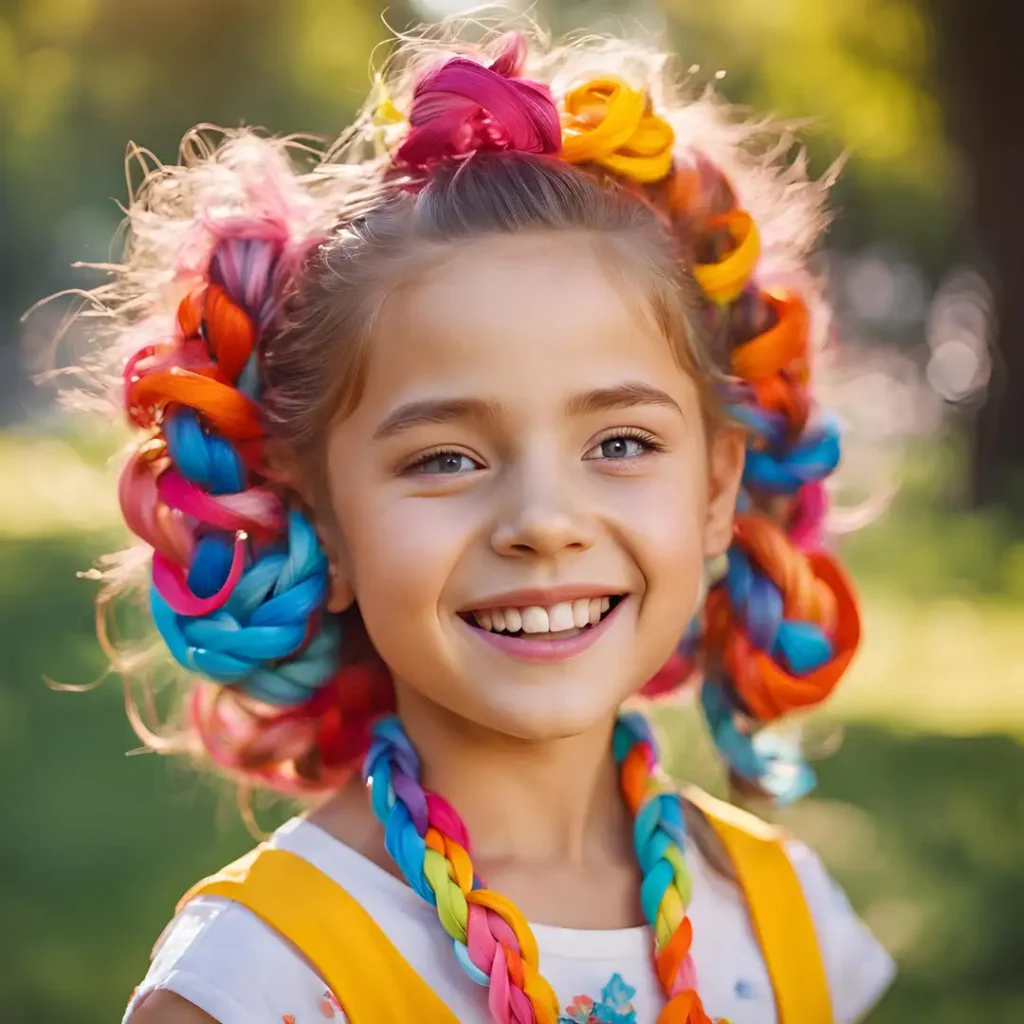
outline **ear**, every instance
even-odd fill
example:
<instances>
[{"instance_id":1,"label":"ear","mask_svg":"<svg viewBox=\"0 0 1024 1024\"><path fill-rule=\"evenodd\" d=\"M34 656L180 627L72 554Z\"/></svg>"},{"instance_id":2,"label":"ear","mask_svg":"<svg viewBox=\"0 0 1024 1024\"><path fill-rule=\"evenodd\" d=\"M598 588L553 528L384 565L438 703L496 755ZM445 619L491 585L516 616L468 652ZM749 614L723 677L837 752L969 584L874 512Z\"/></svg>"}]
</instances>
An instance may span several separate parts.
<instances>
[{"instance_id":1,"label":"ear","mask_svg":"<svg viewBox=\"0 0 1024 1024\"><path fill-rule=\"evenodd\" d=\"M328 559L329 569L329 580L326 607L329 612L338 613L345 611L355 602L355 596L348 561L341 546L333 536L334 530L318 530L323 550Z\"/></svg>"},{"instance_id":2,"label":"ear","mask_svg":"<svg viewBox=\"0 0 1024 1024\"><path fill-rule=\"evenodd\" d=\"M708 463L709 472L708 505L704 536L704 555L706 559L719 556L727 550L732 539L732 527L745 458L746 433L738 428L726 427L717 429L710 441Z\"/></svg>"},{"instance_id":3,"label":"ear","mask_svg":"<svg viewBox=\"0 0 1024 1024\"><path fill-rule=\"evenodd\" d=\"M341 571L335 561L330 559L328 596L326 604L327 610L333 613L340 613L349 608L354 602L355 596L346 574Z\"/></svg>"}]
</instances>

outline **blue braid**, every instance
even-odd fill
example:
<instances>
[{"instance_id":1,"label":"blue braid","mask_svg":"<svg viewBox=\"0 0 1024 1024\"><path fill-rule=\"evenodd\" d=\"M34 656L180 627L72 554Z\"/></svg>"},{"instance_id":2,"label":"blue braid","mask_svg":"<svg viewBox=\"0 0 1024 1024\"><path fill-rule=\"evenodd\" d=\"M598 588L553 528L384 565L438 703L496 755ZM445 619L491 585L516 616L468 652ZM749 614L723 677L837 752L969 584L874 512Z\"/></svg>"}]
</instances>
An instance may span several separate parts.
<instances>
[{"instance_id":1,"label":"blue braid","mask_svg":"<svg viewBox=\"0 0 1024 1024\"><path fill-rule=\"evenodd\" d=\"M338 667L340 632L335 622L325 623L311 642L303 648L309 632L309 621L327 597L328 564L312 526L299 512L289 514L286 550L265 553L250 565L223 607L208 615L194 618L176 613L153 586L151 590L151 607L154 620L175 659L186 668L203 673L216 682L236 685L254 697L279 705L305 701ZM197 594L213 593L224 584L230 564L230 546L225 538L213 534L198 543L188 581Z\"/></svg>"}]
</instances>

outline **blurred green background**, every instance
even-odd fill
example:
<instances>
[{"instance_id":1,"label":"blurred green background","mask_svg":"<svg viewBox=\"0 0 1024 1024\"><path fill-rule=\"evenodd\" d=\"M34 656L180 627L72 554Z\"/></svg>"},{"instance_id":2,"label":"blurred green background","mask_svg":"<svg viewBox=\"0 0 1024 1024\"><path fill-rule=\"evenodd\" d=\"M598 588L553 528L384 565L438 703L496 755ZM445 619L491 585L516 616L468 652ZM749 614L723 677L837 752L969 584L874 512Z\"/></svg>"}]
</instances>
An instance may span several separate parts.
<instances>
[{"instance_id":1,"label":"blurred green background","mask_svg":"<svg viewBox=\"0 0 1024 1024\"><path fill-rule=\"evenodd\" d=\"M665 38L698 82L714 82L730 99L791 117L814 117L805 134L818 172L846 153L850 162L834 196L841 212L825 253L843 345L824 369L827 396L849 427L840 527L874 521L839 541L863 591L867 641L853 671L808 734L823 758L816 796L778 816L818 849L900 965L900 978L872 1021L1024 1021L1024 511L1019 481L1024 455L1020 236L1024 172L1011 17L995 0L772 0L633 2L540 3L535 12L555 31L589 28ZM75 576L119 543L109 432L62 416L30 379L66 307L51 306L20 322L31 302L61 288L90 286L96 277L69 264L106 259L125 191L121 154L129 137L170 161L181 133L196 122L259 124L276 131L338 133L366 91L370 50L387 35L380 5L362 0L0 0L0 214L0 770L6 783L0 801L0 1017L18 1024L113 1022L145 968L149 948L185 887L250 844L229 791L178 762L138 756L116 678L86 694L55 692L43 680L87 684L105 670L93 632L94 585ZM691 708L664 711L676 771L716 784L713 762ZM460 9L451 1L388 6L386 21L395 28ZM288 810L262 808L267 827Z\"/></svg>"}]
</instances>

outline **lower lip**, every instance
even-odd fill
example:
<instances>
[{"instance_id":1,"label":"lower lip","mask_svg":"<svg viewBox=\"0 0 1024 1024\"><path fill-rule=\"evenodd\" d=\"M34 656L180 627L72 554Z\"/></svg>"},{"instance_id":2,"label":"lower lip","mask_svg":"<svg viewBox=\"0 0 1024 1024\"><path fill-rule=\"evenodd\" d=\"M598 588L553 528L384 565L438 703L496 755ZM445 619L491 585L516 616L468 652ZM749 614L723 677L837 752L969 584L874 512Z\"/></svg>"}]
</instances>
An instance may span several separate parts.
<instances>
[{"instance_id":1,"label":"lower lip","mask_svg":"<svg viewBox=\"0 0 1024 1024\"><path fill-rule=\"evenodd\" d=\"M602 636L628 599L624 596L598 623L571 637L562 639L540 640L529 640L521 637L492 632L475 626L460 618L464 625L483 640L507 655L521 661L532 662L551 662L567 660L585 651Z\"/></svg>"}]
</instances>

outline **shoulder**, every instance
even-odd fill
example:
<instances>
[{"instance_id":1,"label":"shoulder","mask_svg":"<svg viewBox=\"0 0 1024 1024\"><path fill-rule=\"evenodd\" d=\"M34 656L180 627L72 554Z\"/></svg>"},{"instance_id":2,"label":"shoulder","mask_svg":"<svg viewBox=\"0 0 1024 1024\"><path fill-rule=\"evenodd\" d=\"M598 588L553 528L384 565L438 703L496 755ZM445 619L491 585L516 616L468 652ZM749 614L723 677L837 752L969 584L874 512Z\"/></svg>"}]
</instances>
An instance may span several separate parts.
<instances>
[{"instance_id":1,"label":"shoulder","mask_svg":"<svg viewBox=\"0 0 1024 1024\"><path fill-rule=\"evenodd\" d=\"M687 816L693 837L704 859L716 874L739 885L738 874L723 837L731 833L733 856L753 847L757 862L756 848L764 843L781 848L797 879L811 918L826 974L837 1024L850 1024L864 1016L882 996L894 978L895 967L888 953L855 912L844 892L829 874L821 860L807 845L754 815L688 787L683 794L693 808Z\"/></svg>"},{"instance_id":2,"label":"shoulder","mask_svg":"<svg viewBox=\"0 0 1024 1024\"><path fill-rule=\"evenodd\" d=\"M204 1021L212 1019L223 1024L242 1024L291 1015L313 1014L325 996L325 985L299 953L247 909L222 898L202 896L189 901L166 928L155 949L151 965L125 1013L124 1024ZM177 995L177 1001L164 994L156 1004L149 998L156 992Z\"/></svg>"},{"instance_id":3,"label":"shoulder","mask_svg":"<svg viewBox=\"0 0 1024 1024\"><path fill-rule=\"evenodd\" d=\"M894 962L883 946L853 909L845 893L828 872L818 855L804 843L791 837L785 837L784 848L798 877L813 921L829 983L837 1024L849 1024L862 1018L882 996L894 980L896 971Z\"/></svg>"}]
</instances>

